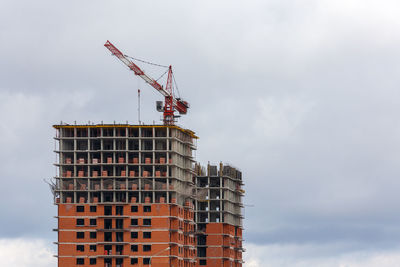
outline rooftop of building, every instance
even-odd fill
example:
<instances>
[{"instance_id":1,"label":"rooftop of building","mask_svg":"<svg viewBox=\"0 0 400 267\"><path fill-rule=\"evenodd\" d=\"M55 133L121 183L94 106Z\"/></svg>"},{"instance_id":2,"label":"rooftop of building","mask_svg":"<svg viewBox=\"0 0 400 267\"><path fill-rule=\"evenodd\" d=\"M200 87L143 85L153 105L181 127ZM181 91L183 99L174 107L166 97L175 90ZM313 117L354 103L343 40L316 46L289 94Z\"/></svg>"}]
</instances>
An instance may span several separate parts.
<instances>
[{"instance_id":1,"label":"rooftop of building","mask_svg":"<svg viewBox=\"0 0 400 267\"><path fill-rule=\"evenodd\" d=\"M98 124L69 124L61 122L62 123L54 125L52 126L56 129L69 128L165 128L176 129L184 133L189 135L193 138L197 139L200 137L196 136L196 135L194 131L187 129L182 128L176 125L158 125L154 124L150 125L142 124L138 125L132 124L120 124L116 123L110 124L102 124L104 123Z\"/></svg>"}]
</instances>

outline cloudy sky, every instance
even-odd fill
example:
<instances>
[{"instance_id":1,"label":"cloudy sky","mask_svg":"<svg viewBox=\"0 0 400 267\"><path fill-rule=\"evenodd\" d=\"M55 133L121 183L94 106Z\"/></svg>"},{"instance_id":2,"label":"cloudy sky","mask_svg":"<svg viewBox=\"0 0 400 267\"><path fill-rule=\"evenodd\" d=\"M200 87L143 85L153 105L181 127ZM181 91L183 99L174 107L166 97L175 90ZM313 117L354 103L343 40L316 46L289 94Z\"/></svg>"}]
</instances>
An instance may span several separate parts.
<instances>
[{"instance_id":1,"label":"cloudy sky","mask_svg":"<svg viewBox=\"0 0 400 267\"><path fill-rule=\"evenodd\" d=\"M48 186L42 181L55 175L54 134L53 125L62 121L71 123L104 122L122 122L137 123L137 88L142 88L142 122L159 123L160 114L155 111L155 101L161 97L136 77L114 58L103 45L109 39L126 54L166 65L172 63L181 95L191 103L190 113L179 121L180 125L193 130L200 136L196 157L202 163L223 161L239 167L243 172L246 185L245 254L246 266L321 267L366 267L397 266L400 261L400 109L399 83L400 79L400 2L393 0L356 0L170 1L55 1L1 0L0 5L0 163L0 198L0 254L3 266L34 267L54 266L55 240L56 212ZM164 71L145 65L145 70L156 76Z\"/></svg>"}]
</instances>

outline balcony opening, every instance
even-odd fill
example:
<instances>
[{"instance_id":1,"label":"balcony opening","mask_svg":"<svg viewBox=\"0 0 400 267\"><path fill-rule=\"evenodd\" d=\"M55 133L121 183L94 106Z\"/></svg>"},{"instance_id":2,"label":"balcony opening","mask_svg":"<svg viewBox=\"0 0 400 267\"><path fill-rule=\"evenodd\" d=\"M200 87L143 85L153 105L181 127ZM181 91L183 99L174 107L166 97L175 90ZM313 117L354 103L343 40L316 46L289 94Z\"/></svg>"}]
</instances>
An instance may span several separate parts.
<instances>
[{"instance_id":1,"label":"balcony opening","mask_svg":"<svg viewBox=\"0 0 400 267\"><path fill-rule=\"evenodd\" d=\"M197 244L201 246L202 245L206 245L207 240L207 236L205 235L198 235L197 242Z\"/></svg>"},{"instance_id":2,"label":"balcony opening","mask_svg":"<svg viewBox=\"0 0 400 267\"><path fill-rule=\"evenodd\" d=\"M123 206L116 206L116 215L123 215Z\"/></svg>"},{"instance_id":3,"label":"balcony opening","mask_svg":"<svg viewBox=\"0 0 400 267\"><path fill-rule=\"evenodd\" d=\"M107 242L112 242L112 232L105 232L104 235L104 241Z\"/></svg>"},{"instance_id":4,"label":"balcony opening","mask_svg":"<svg viewBox=\"0 0 400 267\"><path fill-rule=\"evenodd\" d=\"M116 245L116 251L117 255L122 255L123 253L123 245Z\"/></svg>"},{"instance_id":5,"label":"balcony opening","mask_svg":"<svg viewBox=\"0 0 400 267\"><path fill-rule=\"evenodd\" d=\"M112 206L104 206L104 215L108 215L106 216L112 215Z\"/></svg>"},{"instance_id":6,"label":"balcony opening","mask_svg":"<svg viewBox=\"0 0 400 267\"><path fill-rule=\"evenodd\" d=\"M112 253L112 246L110 245L106 245L104 246L105 254L106 255L111 255ZM110 260L108 261L107 262L109 262L111 266L111 260L112 259L109 258L105 259L105 261L106 263L106 260Z\"/></svg>"},{"instance_id":7,"label":"balcony opening","mask_svg":"<svg viewBox=\"0 0 400 267\"><path fill-rule=\"evenodd\" d=\"M123 219L116 219L116 229L123 229Z\"/></svg>"},{"instance_id":8,"label":"balcony opening","mask_svg":"<svg viewBox=\"0 0 400 267\"><path fill-rule=\"evenodd\" d=\"M105 219L104 222L104 228L107 229L112 229L112 219Z\"/></svg>"}]
</instances>

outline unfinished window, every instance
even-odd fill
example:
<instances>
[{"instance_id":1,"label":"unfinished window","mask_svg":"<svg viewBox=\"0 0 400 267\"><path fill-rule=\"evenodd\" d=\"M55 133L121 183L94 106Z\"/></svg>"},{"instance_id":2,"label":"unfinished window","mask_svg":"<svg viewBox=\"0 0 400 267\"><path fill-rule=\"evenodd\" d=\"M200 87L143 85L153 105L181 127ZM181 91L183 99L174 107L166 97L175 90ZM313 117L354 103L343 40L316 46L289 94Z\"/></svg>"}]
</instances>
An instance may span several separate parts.
<instances>
[{"instance_id":1,"label":"unfinished window","mask_svg":"<svg viewBox=\"0 0 400 267\"><path fill-rule=\"evenodd\" d=\"M146 239L150 239L151 237L151 232L143 232L143 238Z\"/></svg>"},{"instance_id":2,"label":"unfinished window","mask_svg":"<svg viewBox=\"0 0 400 267\"><path fill-rule=\"evenodd\" d=\"M90 149L93 150L101 150L101 144L100 140L91 140L90 143ZM98 162L94 162L92 163L96 163Z\"/></svg>"},{"instance_id":3,"label":"unfinished window","mask_svg":"<svg viewBox=\"0 0 400 267\"><path fill-rule=\"evenodd\" d=\"M152 180L150 179L142 179L142 189L147 190L151 190L152 188ZM151 168L152 170L151 166L150 168L143 168L143 176L146 177L151 176ZM150 197L153 196L149 193L147 193L146 196ZM145 203L147 203L146 201Z\"/></svg>"},{"instance_id":4,"label":"unfinished window","mask_svg":"<svg viewBox=\"0 0 400 267\"><path fill-rule=\"evenodd\" d=\"M133 239L137 239L138 237L138 232L131 232L131 238Z\"/></svg>"},{"instance_id":5,"label":"unfinished window","mask_svg":"<svg viewBox=\"0 0 400 267\"><path fill-rule=\"evenodd\" d=\"M90 212L97 212L97 206L90 206Z\"/></svg>"},{"instance_id":6,"label":"unfinished window","mask_svg":"<svg viewBox=\"0 0 400 267\"><path fill-rule=\"evenodd\" d=\"M90 238L92 239L96 239L97 237L97 233L95 232L90 232Z\"/></svg>"},{"instance_id":7,"label":"unfinished window","mask_svg":"<svg viewBox=\"0 0 400 267\"><path fill-rule=\"evenodd\" d=\"M88 150L88 141L86 140L78 140L77 143L77 150Z\"/></svg>"},{"instance_id":8,"label":"unfinished window","mask_svg":"<svg viewBox=\"0 0 400 267\"><path fill-rule=\"evenodd\" d=\"M208 203L209 202L198 202L198 210L203 211L207 211L209 210Z\"/></svg>"},{"instance_id":9,"label":"unfinished window","mask_svg":"<svg viewBox=\"0 0 400 267\"><path fill-rule=\"evenodd\" d=\"M129 137L138 137L139 135L139 129L137 128L129 128L128 135L129 133Z\"/></svg>"},{"instance_id":10,"label":"unfinished window","mask_svg":"<svg viewBox=\"0 0 400 267\"><path fill-rule=\"evenodd\" d=\"M107 136L110 137L114 135L113 130L113 128L105 128L101 129L103 130L103 136Z\"/></svg>"},{"instance_id":11,"label":"unfinished window","mask_svg":"<svg viewBox=\"0 0 400 267\"><path fill-rule=\"evenodd\" d=\"M138 212L138 206L131 206L131 212Z\"/></svg>"},{"instance_id":12,"label":"unfinished window","mask_svg":"<svg viewBox=\"0 0 400 267\"><path fill-rule=\"evenodd\" d=\"M166 140L156 140L155 143L155 150L166 150L167 146L167 144Z\"/></svg>"},{"instance_id":13,"label":"unfinished window","mask_svg":"<svg viewBox=\"0 0 400 267\"><path fill-rule=\"evenodd\" d=\"M153 150L153 141L151 140L143 140L141 144L141 149L144 150Z\"/></svg>"},{"instance_id":14,"label":"unfinished window","mask_svg":"<svg viewBox=\"0 0 400 267\"><path fill-rule=\"evenodd\" d=\"M207 261L203 259L201 260L199 260L199 265L207 265Z\"/></svg>"},{"instance_id":15,"label":"unfinished window","mask_svg":"<svg viewBox=\"0 0 400 267\"><path fill-rule=\"evenodd\" d=\"M66 128L64 129L62 129L63 137L74 137L74 129Z\"/></svg>"},{"instance_id":16,"label":"unfinished window","mask_svg":"<svg viewBox=\"0 0 400 267\"><path fill-rule=\"evenodd\" d=\"M137 252L138 250L138 245L131 245L131 251L133 252Z\"/></svg>"},{"instance_id":17,"label":"unfinished window","mask_svg":"<svg viewBox=\"0 0 400 267\"><path fill-rule=\"evenodd\" d=\"M90 265L96 265L97 263L97 259L95 258L90 258Z\"/></svg>"},{"instance_id":18,"label":"unfinished window","mask_svg":"<svg viewBox=\"0 0 400 267\"><path fill-rule=\"evenodd\" d=\"M72 140L63 140L61 144L63 146L61 146L63 151L67 151L72 150L70 151L74 150L74 141Z\"/></svg>"},{"instance_id":19,"label":"unfinished window","mask_svg":"<svg viewBox=\"0 0 400 267\"><path fill-rule=\"evenodd\" d=\"M84 245L77 245L76 248L77 251L84 252Z\"/></svg>"},{"instance_id":20,"label":"unfinished window","mask_svg":"<svg viewBox=\"0 0 400 267\"><path fill-rule=\"evenodd\" d=\"M104 215L112 215L112 206L105 206L104 209Z\"/></svg>"},{"instance_id":21,"label":"unfinished window","mask_svg":"<svg viewBox=\"0 0 400 267\"><path fill-rule=\"evenodd\" d=\"M116 215L123 215L123 206L116 206Z\"/></svg>"},{"instance_id":22,"label":"unfinished window","mask_svg":"<svg viewBox=\"0 0 400 267\"><path fill-rule=\"evenodd\" d=\"M96 226L97 224L97 220L95 219L90 219L90 225L92 226Z\"/></svg>"},{"instance_id":23,"label":"unfinished window","mask_svg":"<svg viewBox=\"0 0 400 267\"><path fill-rule=\"evenodd\" d=\"M151 212L151 206L143 206L143 211L146 212Z\"/></svg>"},{"instance_id":24,"label":"unfinished window","mask_svg":"<svg viewBox=\"0 0 400 267\"><path fill-rule=\"evenodd\" d=\"M76 212L84 212L84 206L76 206Z\"/></svg>"},{"instance_id":25,"label":"unfinished window","mask_svg":"<svg viewBox=\"0 0 400 267\"><path fill-rule=\"evenodd\" d=\"M112 219L105 219L104 222L104 228L107 229L112 229Z\"/></svg>"},{"instance_id":26,"label":"unfinished window","mask_svg":"<svg viewBox=\"0 0 400 267\"><path fill-rule=\"evenodd\" d=\"M126 202L126 196L125 192L116 192L116 202ZM123 185L125 189L125 182ZM119 215L124 215L122 214L116 214Z\"/></svg>"},{"instance_id":27,"label":"unfinished window","mask_svg":"<svg viewBox=\"0 0 400 267\"><path fill-rule=\"evenodd\" d=\"M126 150L126 141L124 140L117 140L116 143L116 150ZM123 162L118 162L121 163Z\"/></svg>"},{"instance_id":28,"label":"unfinished window","mask_svg":"<svg viewBox=\"0 0 400 267\"><path fill-rule=\"evenodd\" d=\"M138 219L131 219L131 225L133 226L137 226L138 224Z\"/></svg>"},{"instance_id":29,"label":"unfinished window","mask_svg":"<svg viewBox=\"0 0 400 267\"><path fill-rule=\"evenodd\" d=\"M111 192L104 192L103 198L104 196L104 202L113 202L113 193ZM111 187L109 190L110 190L113 188Z\"/></svg>"},{"instance_id":30,"label":"unfinished window","mask_svg":"<svg viewBox=\"0 0 400 267\"><path fill-rule=\"evenodd\" d=\"M197 228L200 232L201 231L205 232L206 230L206 224L197 223L199 224L197 224Z\"/></svg>"},{"instance_id":31,"label":"unfinished window","mask_svg":"<svg viewBox=\"0 0 400 267\"><path fill-rule=\"evenodd\" d=\"M80 128L76 129L77 137L87 137L88 135L88 129L78 129Z\"/></svg>"},{"instance_id":32,"label":"unfinished window","mask_svg":"<svg viewBox=\"0 0 400 267\"><path fill-rule=\"evenodd\" d=\"M113 179L103 179L103 188L106 190L112 190L113 188Z\"/></svg>"},{"instance_id":33,"label":"unfinished window","mask_svg":"<svg viewBox=\"0 0 400 267\"><path fill-rule=\"evenodd\" d=\"M138 264L138 258L131 258L131 265L134 265Z\"/></svg>"},{"instance_id":34,"label":"unfinished window","mask_svg":"<svg viewBox=\"0 0 400 267\"><path fill-rule=\"evenodd\" d=\"M123 242L123 232L118 232L114 233L116 234L116 241L119 242Z\"/></svg>"},{"instance_id":35,"label":"unfinished window","mask_svg":"<svg viewBox=\"0 0 400 267\"><path fill-rule=\"evenodd\" d=\"M143 225L146 226L151 226L151 219L143 219Z\"/></svg>"},{"instance_id":36,"label":"unfinished window","mask_svg":"<svg viewBox=\"0 0 400 267\"><path fill-rule=\"evenodd\" d=\"M220 222L220 214L218 213L211 213L210 216L210 222Z\"/></svg>"},{"instance_id":37,"label":"unfinished window","mask_svg":"<svg viewBox=\"0 0 400 267\"><path fill-rule=\"evenodd\" d=\"M139 141L137 140L129 140L128 143L128 149L131 150L139 150Z\"/></svg>"},{"instance_id":38,"label":"unfinished window","mask_svg":"<svg viewBox=\"0 0 400 267\"><path fill-rule=\"evenodd\" d=\"M198 235L197 242L198 245L206 245L207 236L205 235Z\"/></svg>"},{"instance_id":39,"label":"unfinished window","mask_svg":"<svg viewBox=\"0 0 400 267\"><path fill-rule=\"evenodd\" d=\"M83 239L84 237L84 232L76 232L76 238L79 239Z\"/></svg>"},{"instance_id":40,"label":"unfinished window","mask_svg":"<svg viewBox=\"0 0 400 267\"><path fill-rule=\"evenodd\" d=\"M146 265L150 265L151 262L150 258L143 258L143 264Z\"/></svg>"},{"instance_id":41,"label":"unfinished window","mask_svg":"<svg viewBox=\"0 0 400 267\"><path fill-rule=\"evenodd\" d=\"M94 128L90 129L90 136L93 137L100 137L101 135L101 129L99 128Z\"/></svg>"},{"instance_id":42,"label":"unfinished window","mask_svg":"<svg viewBox=\"0 0 400 267\"><path fill-rule=\"evenodd\" d=\"M158 137L166 137L167 135L167 133L166 128L156 128L155 131L155 136Z\"/></svg>"},{"instance_id":43,"label":"unfinished window","mask_svg":"<svg viewBox=\"0 0 400 267\"><path fill-rule=\"evenodd\" d=\"M116 229L123 229L123 219L116 219L115 221L116 225Z\"/></svg>"},{"instance_id":44,"label":"unfinished window","mask_svg":"<svg viewBox=\"0 0 400 267\"><path fill-rule=\"evenodd\" d=\"M146 252L151 251L151 245L143 245L143 251Z\"/></svg>"},{"instance_id":45,"label":"unfinished window","mask_svg":"<svg viewBox=\"0 0 400 267\"><path fill-rule=\"evenodd\" d=\"M104 235L104 241L107 242L112 242L112 232L105 232Z\"/></svg>"},{"instance_id":46,"label":"unfinished window","mask_svg":"<svg viewBox=\"0 0 400 267\"><path fill-rule=\"evenodd\" d=\"M199 222L208 223L208 213L206 212L200 212L202 213L198 213L199 221Z\"/></svg>"},{"instance_id":47,"label":"unfinished window","mask_svg":"<svg viewBox=\"0 0 400 267\"><path fill-rule=\"evenodd\" d=\"M121 137L126 136L126 128L117 128L116 131L116 136Z\"/></svg>"},{"instance_id":48,"label":"unfinished window","mask_svg":"<svg viewBox=\"0 0 400 267\"><path fill-rule=\"evenodd\" d=\"M84 219L76 219L76 225L79 226L84 226Z\"/></svg>"},{"instance_id":49,"label":"unfinished window","mask_svg":"<svg viewBox=\"0 0 400 267\"><path fill-rule=\"evenodd\" d=\"M123 253L123 247L125 246L121 245L117 245L115 246L117 254L118 255L122 255Z\"/></svg>"},{"instance_id":50,"label":"unfinished window","mask_svg":"<svg viewBox=\"0 0 400 267\"><path fill-rule=\"evenodd\" d=\"M96 252L97 250L97 246L95 245L90 245L90 252Z\"/></svg>"},{"instance_id":51,"label":"unfinished window","mask_svg":"<svg viewBox=\"0 0 400 267\"><path fill-rule=\"evenodd\" d=\"M84 265L84 258L77 258L76 260L76 264L79 265Z\"/></svg>"},{"instance_id":52,"label":"unfinished window","mask_svg":"<svg viewBox=\"0 0 400 267\"><path fill-rule=\"evenodd\" d=\"M152 134L153 130L151 128L147 129L146 128L142 128L141 131L141 136L144 137L152 137L153 133Z\"/></svg>"},{"instance_id":53,"label":"unfinished window","mask_svg":"<svg viewBox=\"0 0 400 267\"><path fill-rule=\"evenodd\" d=\"M104 140L103 145L103 150L113 150L114 146L113 145L113 141L111 140ZM108 162L106 163L110 163L112 162Z\"/></svg>"},{"instance_id":54,"label":"unfinished window","mask_svg":"<svg viewBox=\"0 0 400 267\"><path fill-rule=\"evenodd\" d=\"M215 177L211 177L210 180L210 187L220 187L220 179L219 177L213 178Z\"/></svg>"}]
</instances>

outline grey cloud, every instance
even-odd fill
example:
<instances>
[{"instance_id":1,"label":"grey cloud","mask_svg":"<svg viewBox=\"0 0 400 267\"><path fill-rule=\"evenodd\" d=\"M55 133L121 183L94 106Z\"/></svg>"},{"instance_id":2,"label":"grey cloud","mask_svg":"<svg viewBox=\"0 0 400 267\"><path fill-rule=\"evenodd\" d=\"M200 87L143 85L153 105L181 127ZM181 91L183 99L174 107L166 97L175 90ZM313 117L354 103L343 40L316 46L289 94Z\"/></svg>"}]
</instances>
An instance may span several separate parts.
<instances>
[{"instance_id":1,"label":"grey cloud","mask_svg":"<svg viewBox=\"0 0 400 267\"><path fill-rule=\"evenodd\" d=\"M55 236L50 233L55 223L51 217L56 214L49 191L42 179L53 175L53 132L51 125L61 120L69 122L136 122L137 87L142 89L142 120L151 123L159 120L160 115L154 111L154 102L161 98L109 55L103 44L109 38L126 54L174 66L181 95L188 99L192 107L188 115L180 120L180 124L197 132L199 136L197 157L202 163L224 161L237 165L244 173L247 194L244 202L256 206L246 208L245 230L247 241L261 244L350 242L354 248L366 248L371 241L378 247L390 247L398 238L399 210L398 206L399 146L398 92L399 74L398 32L400 21L395 15L400 7L395 1L385 1L385 5L362 1L327 1L254 1L244 4L239 1L205 2L192 4L160 1L154 3L121 1L118 6L105 1L56 3L50 1L30 2L5 1L0 12L1 61L0 68L0 94L4 123L1 129L1 200L11 204L1 206L0 236ZM147 70L155 76L161 72L146 66ZM10 188L20 188L15 194Z\"/></svg>"}]
</instances>

